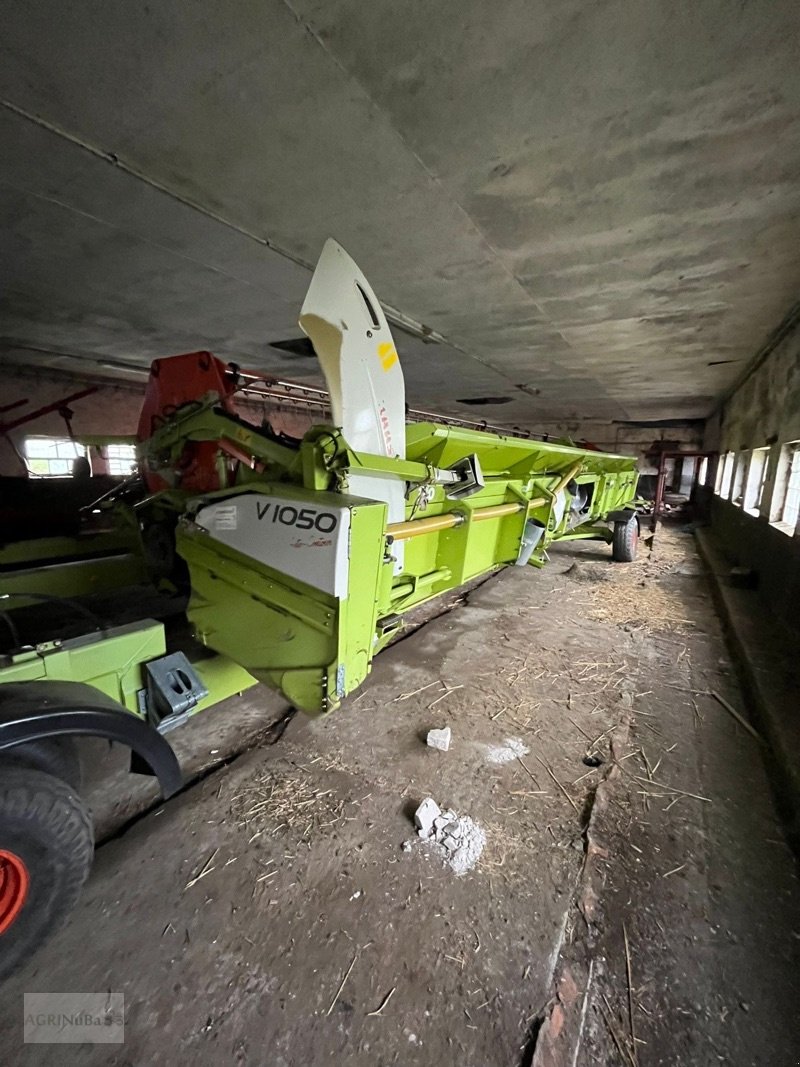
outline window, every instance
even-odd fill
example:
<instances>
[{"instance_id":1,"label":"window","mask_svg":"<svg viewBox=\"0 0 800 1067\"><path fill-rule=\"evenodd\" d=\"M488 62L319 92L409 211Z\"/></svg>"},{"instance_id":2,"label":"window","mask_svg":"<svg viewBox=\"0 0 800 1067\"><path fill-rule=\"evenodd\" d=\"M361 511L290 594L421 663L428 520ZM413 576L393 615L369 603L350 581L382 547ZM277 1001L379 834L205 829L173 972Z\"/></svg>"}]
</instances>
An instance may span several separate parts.
<instances>
[{"instance_id":1,"label":"window","mask_svg":"<svg viewBox=\"0 0 800 1067\"><path fill-rule=\"evenodd\" d=\"M743 502L745 477L746 471L749 463L750 453L746 451L739 454L736 460L733 478L733 484L730 499L732 503L738 506L742 506Z\"/></svg>"},{"instance_id":2,"label":"window","mask_svg":"<svg viewBox=\"0 0 800 1067\"><path fill-rule=\"evenodd\" d=\"M136 451L134 445L126 444L109 444L104 449L107 461L107 470L110 475L121 476L127 476L134 472L136 461Z\"/></svg>"},{"instance_id":3,"label":"window","mask_svg":"<svg viewBox=\"0 0 800 1067\"><path fill-rule=\"evenodd\" d=\"M72 477L74 460L86 455L85 447L71 440L46 437L30 437L25 440L24 450L28 469L32 477Z\"/></svg>"},{"instance_id":4,"label":"window","mask_svg":"<svg viewBox=\"0 0 800 1067\"><path fill-rule=\"evenodd\" d=\"M744 493L743 509L753 515L759 515L762 496L767 473L769 453L768 446L752 450L750 462L747 472Z\"/></svg>"},{"instance_id":5,"label":"window","mask_svg":"<svg viewBox=\"0 0 800 1067\"><path fill-rule=\"evenodd\" d=\"M735 456L734 452L728 452L719 465L719 481L718 492L720 496L726 499L729 497L732 479Z\"/></svg>"},{"instance_id":6,"label":"window","mask_svg":"<svg viewBox=\"0 0 800 1067\"><path fill-rule=\"evenodd\" d=\"M771 519L774 525L783 532L790 536L794 535L800 515L800 440L782 446Z\"/></svg>"},{"instance_id":7,"label":"window","mask_svg":"<svg viewBox=\"0 0 800 1067\"><path fill-rule=\"evenodd\" d=\"M669 492L676 492L678 488L675 482L676 462L675 457L669 457L664 460L663 468L665 472L665 490Z\"/></svg>"}]
</instances>

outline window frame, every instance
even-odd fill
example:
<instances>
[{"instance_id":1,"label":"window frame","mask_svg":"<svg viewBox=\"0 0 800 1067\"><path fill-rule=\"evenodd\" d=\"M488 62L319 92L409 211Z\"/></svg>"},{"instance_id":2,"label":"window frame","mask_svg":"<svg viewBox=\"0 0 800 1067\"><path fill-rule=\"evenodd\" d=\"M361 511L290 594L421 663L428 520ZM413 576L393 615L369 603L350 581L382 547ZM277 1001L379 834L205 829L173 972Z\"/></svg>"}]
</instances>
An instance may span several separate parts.
<instances>
[{"instance_id":1,"label":"window frame","mask_svg":"<svg viewBox=\"0 0 800 1067\"><path fill-rule=\"evenodd\" d=\"M751 450L744 481L742 505L744 512L759 517L761 504L769 466L770 446L762 446Z\"/></svg>"},{"instance_id":2,"label":"window frame","mask_svg":"<svg viewBox=\"0 0 800 1067\"><path fill-rule=\"evenodd\" d=\"M746 476L752 454L750 450L744 450L735 454L735 459L731 483L729 500L735 507L743 507L746 480Z\"/></svg>"},{"instance_id":3,"label":"window frame","mask_svg":"<svg viewBox=\"0 0 800 1067\"><path fill-rule=\"evenodd\" d=\"M794 536L800 526L800 439L782 444L770 513L770 524L788 536Z\"/></svg>"},{"instance_id":4,"label":"window frame","mask_svg":"<svg viewBox=\"0 0 800 1067\"><path fill-rule=\"evenodd\" d=\"M727 451L724 455L720 457L719 470L719 477L717 493L722 499L729 499L732 485L736 454L731 451Z\"/></svg>"},{"instance_id":5,"label":"window frame","mask_svg":"<svg viewBox=\"0 0 800 1067\"><path fill-rule=\"evenodd\" d=\"M29 477L37 479L73 478L73 466L76 460L87 456L87 448L71 438L40 434L25 436L22 449ZM37 450L42 454L35 455L37 443L51 446L55 454L46 456L46 447ZM52 470L51 464L64 465L64 470ZM47 464L47 470L36 469L35 464ZM72 455L62 454L72 450Z\"/></svg>"},{"instance_id":6,"label":"window frame","mask_svg":"<svg viewBox=\"0 0 800 1067\"><path fill-rule=\"evenodd\" d=\"M128 477L135 472L137 461L136 446L132 444L122 443L104 445L103 450L103 456L108 474L117 477Z\"/></svg>"}]
</instances>

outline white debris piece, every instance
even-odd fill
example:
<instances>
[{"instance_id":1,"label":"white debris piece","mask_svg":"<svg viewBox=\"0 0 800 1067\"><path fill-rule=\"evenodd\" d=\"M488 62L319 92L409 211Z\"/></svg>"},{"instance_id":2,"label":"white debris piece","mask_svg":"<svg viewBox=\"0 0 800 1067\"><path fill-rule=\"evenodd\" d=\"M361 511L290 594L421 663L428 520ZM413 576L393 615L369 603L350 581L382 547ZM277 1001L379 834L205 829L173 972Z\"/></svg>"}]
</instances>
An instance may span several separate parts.
<instances>
[{"instance_id":1,"label":"white debris piece","mask_svg":"<svg viewBox=\"0 0 800 1067\"><path fill-rule=\"evenodd\" d=\"M441 729L432 729L428 731L426 742L429 747L435 748L445 752L449 750L451 739L451 729L449 726Z\"/></svg>"},{"instance_id":2,"label":"white debris piece","mask_svg":"<svg viewBox=\"0 0 800 1067\"><path fill-rule=\"evenodd\" d=\"M489 745L487 751L487 757L488 761L496 764L502 764L507 763L526 755L529 753L529 748L524 744L520 738L506 738L502 745Z\"/></svg>"},{"instance_id":3,"label":"white debris piece","mask_svg":"<svg viewBox=\"0 0 800 1067\"><path fill-rule=\"evenodd\" d=\"M460 815L449 809L442 812L432 798L426 798L417 810L415 817L419 836L428 843L451 869L458 875L465 874L477 863L486 841L485 831L468 816Z\"/></svg>"},{"instance_id":4,"label":"white debris piece","mask_svg":"<svg viewBox=\"0 0 800 1067\"><path fill-rule=\"evenodd\" d=\"M446 832L442 833L441 840L436 836L436 848L441 851L442 857L457 875L465 874L478 862L486 841L484 830L468 816L461 815L455 822L448 825Z\"/></svg>"},{"instance_id":5,"label":"white debris piece","mask_svg":"<svg viewBox=\"0 0 800 1067\"><path fill-rule=\"evenodd\" d=\"M448 825L456 820L457 816L455 812L449 809L448 809L434 819L434 831L438 832L445 829Z\"/></svg>"},{"instance_id":6,"label":"white debris piece","mask_svg":"<svg viewBox=\"0 0 800 1067\"><path fill-rule=\"evenodd\" d=\"M436 817L441 815L441 810L437 804L432 798L429 797L424 799L417 809L414 818L420 837L426 838L430 836L434 828L434 821Z\"/></svg>"}]
</instances>

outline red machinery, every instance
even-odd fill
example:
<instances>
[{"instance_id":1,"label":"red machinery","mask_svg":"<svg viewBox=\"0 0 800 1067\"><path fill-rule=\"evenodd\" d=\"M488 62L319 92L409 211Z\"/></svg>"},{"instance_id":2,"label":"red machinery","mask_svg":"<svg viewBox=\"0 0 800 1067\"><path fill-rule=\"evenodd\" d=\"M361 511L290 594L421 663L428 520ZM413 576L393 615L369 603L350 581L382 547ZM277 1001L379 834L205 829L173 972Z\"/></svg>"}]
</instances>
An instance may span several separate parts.
<instances>
[{"instance_id":1,"label":"red machinery","mask_svg":"<svg viewBox=\"0 0 800 1067\"><path fill-rule=\"evenodd\" d=\"M235 367L227 366L207 351L199 351L152 362L137 431L137 439L142 441L147 439L182 406L202 400L212 393L219 398L218 406L230 414L236 414L232 398L238 383L238 375ZM220 444L213 441L188 441L179 462L180 485L183 490L206 492L220 488L216 464L216 455ZM149 492L156 492L170 488L167 482L157 473L147 469L143 473Z\"/></svg>"}]
</instances>

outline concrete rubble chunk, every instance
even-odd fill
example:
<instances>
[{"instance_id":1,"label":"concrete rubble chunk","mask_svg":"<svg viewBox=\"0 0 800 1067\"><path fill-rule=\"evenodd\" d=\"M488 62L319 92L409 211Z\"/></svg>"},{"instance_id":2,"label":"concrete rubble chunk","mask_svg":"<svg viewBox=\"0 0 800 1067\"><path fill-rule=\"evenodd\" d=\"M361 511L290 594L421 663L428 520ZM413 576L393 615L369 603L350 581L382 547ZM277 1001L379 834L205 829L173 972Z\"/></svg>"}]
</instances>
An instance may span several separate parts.
<instances>
[{"instance_id":1,"label":"concrete rubble chunk","mask_svg":"<svg viewBox=\"0 0 800 1067\"><path fill-rule=\"evenodd\" d=\"M424 837L429 837L434 829L434 820L441 814L441 810L434 800L429 797L424 799L415 812L414 820L419 832L419 836Z\"/></svg>"},{"instance_id":2,"label":"concrete rubble chunk","mask_svg":"<svg viewBox=\"0 0 800 1067\"><path fill-rule=\"evenodd\" d=\"M443 751L448 751L450 746L452 736L450 726L439 729L432 729L428 731L426 742L428 746Z\"/></svg>"},{"instance_id":3,"label":"concrete rubble chunk","mask_svg":"<svg viewBox=\"0 0 800 1067\"><path fill-rule=\"evenodd\" d=\"M418 836L428 843L457 875L463 875L473 868L480 858L486 839L485 831L468 816L458 814L451 809L442 811L430 796L421 803L414 816Z\"/></svg>"}]
</instances>

